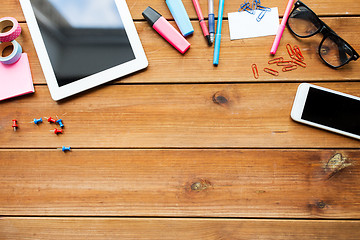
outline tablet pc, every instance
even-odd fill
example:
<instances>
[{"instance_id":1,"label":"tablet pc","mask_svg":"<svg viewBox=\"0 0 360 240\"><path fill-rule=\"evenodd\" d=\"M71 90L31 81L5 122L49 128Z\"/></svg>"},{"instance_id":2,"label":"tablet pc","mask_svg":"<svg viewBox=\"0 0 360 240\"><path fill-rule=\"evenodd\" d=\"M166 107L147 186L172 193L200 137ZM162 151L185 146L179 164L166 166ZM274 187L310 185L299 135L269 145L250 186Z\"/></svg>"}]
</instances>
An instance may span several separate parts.
<instances>
[{"instance_id":1,"label":"tablet pc","mask_svg":"<svg viewBox=\"0 0 360 240\"><path fill-rule=\"evenodd\" d=\"M20 0L21 5L31 36L53 100L59 100L69 96L118 78L147 67L148 62L125 0Z\"/></svg>"}]
</instances>

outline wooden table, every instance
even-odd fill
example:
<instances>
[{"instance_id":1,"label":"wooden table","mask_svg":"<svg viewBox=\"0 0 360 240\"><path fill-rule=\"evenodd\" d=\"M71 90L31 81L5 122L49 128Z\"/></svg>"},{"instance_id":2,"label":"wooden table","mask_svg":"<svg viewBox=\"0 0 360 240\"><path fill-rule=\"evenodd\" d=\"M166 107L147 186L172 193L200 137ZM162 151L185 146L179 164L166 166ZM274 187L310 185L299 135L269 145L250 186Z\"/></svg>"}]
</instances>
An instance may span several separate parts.
<instances>
[{"instance_id":1,"label":"wooden table","mask_svg":"<svg viewBox=\"0 0 360 240\"><path fill-rule=\"evenodd\" d=\"M320 37L302 40L292 36L286 28L276 56L287 56L285 44L298 45L304 54L307 67L283 73L276 77L262 71L271 57L269 52L274 36L230 41L227 17L227 13L237 11L242 1L226 1L219 67L212 67L213 48L208 47L201 32L191 0L183 0L196 33L187 39L192 45L190 50L183 56L162 39L142 18L141 12L149 5L161 13L175 26L164 0L127 0L129 7L149 61L149 67L145 70L59 102L54 102L51 98L18 0L1 0L0 17L13 16L21 22L23 32L18 40L29 56L36 93L0 102L0 239L221 239L360 239L360 141L296 123L290 119L290 110L299 82L309 82L360 97L360 60L333 71L322 63L317 53ZM360 53L360 2L356 0L313 0L305 2L334 30ZM65 133L57 136L48 132L55 127L47 122L37 126L31 122L35 117L61 117L65 125ZM261 1L266 7L278 6L281 16L286 6L286 0ZM343 170L330 160L335 155L340 153L345 165ZM260 77L255 79L251 70L252 63L259 65ZM11 126L13 117L18 120L19 129L14 133ZM64 145L72 147L73 151L65 153L58 149ZM203 12L207 14L207 1L201 1Z\"/></svg>"}]
</instances>

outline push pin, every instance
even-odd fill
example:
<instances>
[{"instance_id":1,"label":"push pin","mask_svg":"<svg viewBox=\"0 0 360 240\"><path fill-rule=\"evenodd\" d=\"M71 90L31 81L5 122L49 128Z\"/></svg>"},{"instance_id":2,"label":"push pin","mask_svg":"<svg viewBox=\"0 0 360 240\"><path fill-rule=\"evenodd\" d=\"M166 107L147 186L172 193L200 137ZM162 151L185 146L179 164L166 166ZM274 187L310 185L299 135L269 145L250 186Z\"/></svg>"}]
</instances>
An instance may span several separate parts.
<instances>
[{"instance_id":1,"label":"push pin","mask_svg":"<svg viewBox=\"0 0 360 240\"><path fill-rule=\"evenodd\" d=\"M55 134L63 133L63 130L61 129L56 129L56 127L54 130L50 130L51 132L55 132L53 133Z\"/></svg>"},{"instance_id":2,"label":"push pin","mask_svg":"<svg viewBox=\"0 0 360 240\"><path fill-rule=\"evenodd\" d=\"M34 122L33 120L34 124L38 124L43 122L42 118L38 119L34 118Z\"/></svg>"},{"instance_id":3,"label":"push pin","mask_svg":"<svg viewBox=\"0 0 360 240\"><path fill-rule=\"evenodd\" d=\"M51 117L49 117L48 119L47 117L48 122L55 123L56 123L56 120Z\"/></svg>"},{"instance_id":4,"label":"push pin","mask_svg":"<svg viewBox=\"0 0 360 240\"><path fill-rule=\"evenodd\" d=\"M71 151L71 147L66 147L64 146L61 148L63 152L70 151Z\"/></svg>"},{"instance_id":5,"label":"push pin","mask_svg":"<svg viewBox=\"0 0 360 240\"><path fill-rule=\"evenodd\" d=\"M61 128L65 127L64 126L63 122L62 124L62 119L60 119L55 122L58 123Z\"/></svg>"},{"instance_id":6,"label":"push pin","mask_svg":"<svg viewBox=\"0 0 360 240\"><path fill-rule=\"evenodd\" d=\"M11 120L13 121L13 125L12 126L14 131L16 131L18 127L17 122L17 120L15 119Z\"/></svg>"}]
</instances>

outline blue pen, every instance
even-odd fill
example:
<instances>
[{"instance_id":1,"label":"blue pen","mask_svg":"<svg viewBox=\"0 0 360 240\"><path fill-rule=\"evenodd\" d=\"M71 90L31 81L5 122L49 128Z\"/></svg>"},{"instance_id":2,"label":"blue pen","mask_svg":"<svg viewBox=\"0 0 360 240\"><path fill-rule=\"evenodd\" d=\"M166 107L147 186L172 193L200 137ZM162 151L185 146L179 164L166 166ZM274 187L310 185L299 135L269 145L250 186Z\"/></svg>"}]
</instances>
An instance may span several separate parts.
<instances>
[{"instance_id":1,"label":"blue pen","mask_svg":"<svg viewBox=\"0 0 360 240\"><path fill-rule=\"evenodd\" d=\"M221 40L221 32L223 16L224 2L226 0L220 0L219 3L218 18L217 27L217 31L215 37L214 55L213 58L213 65L216 66L218 65L219 61L220 46Z\"/></svg>"},{"instance_id":2,"label":"blue pen","mask_svg":"<svg viewBox=\"0 0 360 240\"><path fill-rule=\"evenodd\" d=\"M215 29L215 25L214 8L214 0L208 0L208 21L210 37L210 42L213 43L214 41Z\"/></svg>"}]
</instances>

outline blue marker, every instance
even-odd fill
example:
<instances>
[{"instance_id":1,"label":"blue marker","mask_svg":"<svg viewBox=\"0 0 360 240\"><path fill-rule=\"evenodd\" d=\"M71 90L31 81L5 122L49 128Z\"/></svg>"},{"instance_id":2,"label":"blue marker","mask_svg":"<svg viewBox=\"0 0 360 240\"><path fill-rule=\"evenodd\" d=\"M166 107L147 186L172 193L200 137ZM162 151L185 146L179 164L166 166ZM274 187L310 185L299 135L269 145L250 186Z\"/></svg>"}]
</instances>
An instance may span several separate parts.
<instances>
[{"instance_id":1,"label":"blue marker","mask_svg":"<svg viewBox=\"0 0 360 240\"><path fill-rule=\"evenodd\" d=\"M213 65L216 66L217 66L219 62L220 47L221 39L221 33L223 16L224 2L226 0L220 0L219 3L218 18L217 27L217 31L215 37L215 44L214 48Z\"/></svg>"},{"instance_id":2,"label":"blue marker","mask_svg":"<svg viewBox=\"0 0 360 240\"><path fill-rule=\"evenodd\" d=\"M175 21L181 32L184 37L191 35L194 31L194 30L184 6L181 0L165 0L166 3L171 13L175 20Z\"/></svg>"}]
</instances>

